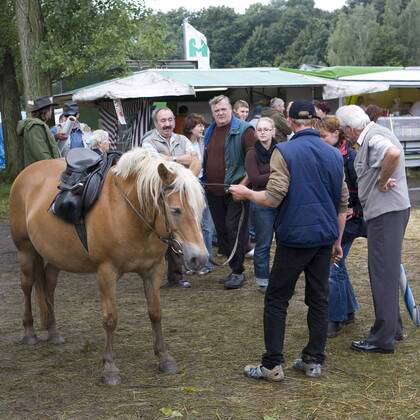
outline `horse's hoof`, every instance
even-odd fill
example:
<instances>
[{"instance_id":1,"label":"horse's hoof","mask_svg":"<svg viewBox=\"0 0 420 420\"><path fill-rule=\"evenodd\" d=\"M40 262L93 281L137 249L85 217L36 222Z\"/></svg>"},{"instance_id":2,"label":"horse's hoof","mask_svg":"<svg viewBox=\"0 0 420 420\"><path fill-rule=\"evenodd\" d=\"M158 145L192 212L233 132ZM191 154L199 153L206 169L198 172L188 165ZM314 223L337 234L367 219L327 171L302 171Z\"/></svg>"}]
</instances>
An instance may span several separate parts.
<instances>
[{"instance_id":1,"label":"horse's hoof","mask_svg":"<svg viewBox=\"0 0 420 420\"><path fill-rule=\"evenodd\" d=\"M119 385L121 382L121 378L119 374L115 373L109 373L111 374L106 374L103 376L103 380L106 385Z\"/></svg>"},{"instance_id":2,"label":"horse's hoof","mask_svg":"<svg viewBox=\"0 0 420 420\"><path fill-rule=\"evenodd\" d=\"M175 361L173 360L164 360L159 363L159 370L164 373L169 374L177 374L178 372L177 365Z\"/></svg>"},{"instance_id":3,"label":"horse's hoof","mask_svg":"<svg viewBox=\"0 0 420 420\"><path fill-rule=\"evenodd\" d=\"M65 338L58 334L55 335L51 335L53 336L48 337L48 342L55 345L61 345L65 343Z\"/></svg>"},{"instance_id":4,"label":"horse's hoof","mask_svg":"<svg viewBox=\"0 0 420 420\"><path fill-rule=\"evenodd\" d=\"M37 336L35 335L31 335L29 336L24 336L22 340L22 343L28 345L36 345L39 341Z\"/></svg>"}]
</instances>

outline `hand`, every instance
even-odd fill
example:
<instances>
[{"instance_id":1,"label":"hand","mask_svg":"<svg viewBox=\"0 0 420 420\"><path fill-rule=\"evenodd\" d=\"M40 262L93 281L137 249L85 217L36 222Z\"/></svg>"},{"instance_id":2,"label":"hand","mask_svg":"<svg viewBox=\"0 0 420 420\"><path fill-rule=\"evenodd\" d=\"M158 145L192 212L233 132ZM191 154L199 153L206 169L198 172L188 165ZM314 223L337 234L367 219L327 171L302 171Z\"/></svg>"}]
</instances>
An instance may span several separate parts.
<instances>
[{"instance_id":1,"label":"hand","mask_svg":"<svg viewBox=\"0 0 420 420\"><path fill-rule=\"evenodd\" d=\"M382 192L387 192L389 191L397 185L396 183L396 179L392 178L389 178L385 185L378 185L378 189Z\"/></svg>"},{"instance_id":2,"label":"hand","mask_svg":"<svg viewBox=\"0 0 420 420\"><path fill-rule=\"evenodd\" d=\"M343 256L343 252L341 246L341 244L337 241L336 241L333 246L332 251L332 256L331 258L333 263L336 263L340 261Z\"/></svg>"},{"instance_id":3,"label":"hand","mask_svg":"<svg viewBox=\"0 0 420 420\"><path fill-rule=\"evenodd\" d=\"M60 133L55 134L55 136L54 136L56 141L62 141L67 140L68 136L63 133L59 132Z\"/></svg>"},{"instance_id":4,"label":"hand","mask_svg":"<svg viewBox=\"0 0 420 420\"><path fill-rule=\"evenodd\" d=\"M353 208L349 208L347 209L346 220L348 220L354 217L354 210Z\"/></svg>"},{"instance_id":5,"label":"hand","mask_svg":"<svg viewBox=\"0 0 420 420\"><path fill-rule=\"evenodd\" d=\"M239 184L237 185L232 185L229 187L229 191L232 195L235 201L247 200L251 191L251 190L244 186L244 185Z\"/></svg>"}]
</instances>

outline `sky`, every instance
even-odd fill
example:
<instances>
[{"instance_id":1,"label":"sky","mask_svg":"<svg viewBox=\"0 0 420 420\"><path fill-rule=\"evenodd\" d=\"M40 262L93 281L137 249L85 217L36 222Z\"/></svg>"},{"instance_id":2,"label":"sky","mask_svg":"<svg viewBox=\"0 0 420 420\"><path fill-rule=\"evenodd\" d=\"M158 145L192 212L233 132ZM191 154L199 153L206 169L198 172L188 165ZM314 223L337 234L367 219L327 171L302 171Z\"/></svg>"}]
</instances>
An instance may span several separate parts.
<instances>
[{"instance_id":1,"label":"sky","mask_svg":"<svg viewBox=\"0 0 420 420\"><path fill-rule=\"evenodd\" d=\"M198 10L212 6L220 6L227 5L235 9L236 12L241 13L251 4L256 3L268 4L270 0L231 0L227 3L226 0L151 0L145 0L146 6L158 11L166 12L176 8L183 7L189 10ZM316 7L329 11L334 10L343 6L346 0L315 0Z\"/></svg>"}]
</instances>

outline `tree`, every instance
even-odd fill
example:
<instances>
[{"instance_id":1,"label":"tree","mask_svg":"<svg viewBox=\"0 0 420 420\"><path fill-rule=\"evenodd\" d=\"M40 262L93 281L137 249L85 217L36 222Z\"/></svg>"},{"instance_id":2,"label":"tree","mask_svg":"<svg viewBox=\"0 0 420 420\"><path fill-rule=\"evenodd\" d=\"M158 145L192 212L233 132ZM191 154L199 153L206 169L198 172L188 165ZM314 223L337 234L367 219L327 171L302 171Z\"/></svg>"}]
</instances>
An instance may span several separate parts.
<instances>
[{"instance_id":1,"label":"tree","mask_svg":"<svg viewBox=\"0 0 420 420\"><path fill-rule=\"evenodd\" d=\"M406 47L402 42L400 33L401 21L401 13L403 5L401 0L386 0L382 22L377 34L373 48L372 65L387 66L400 66L403 64Z\"/></svg>"},{"instance_id":2,"label":"tree","mask_svg":"<svg viewBox=\"0 0 420 420\"><path fill-rule=\"evenodd\" d=\"M268 41L268 29L258 25L254 30L251 36L237 55L236 54L235 60L238 65L242 67L255 67L272 66L274 63L274 57L270 55L271 50Z\"/></svg>"},{"instance_id":3,"label":"tree","mask_svg":"<svg viewBox=\"0 0 420 420\"><path fill-rule=\"evenodd\" d=\"M327 57L330 65L371 65L373 55L375 39L379 26L377 22L377 14L373 6L369 5L366 6L358 5L348 13L341 13L338 20L337 25L328 42L328 50Z\"/></svg>"},{"instance_id":4,"label":"tree","mask_svg":"<svg viewBox=\"0 0 420 420\"><path fill-rule=\"evenodd\" d=\"M316 19L313 19L299 34L296 40L290 45L287 48L284 55L279 58L276 62L276 64L287 67L297 68L306 63L306 64L325 65L326 63L326 54L328 39L330 35L329 28L329 20L324 18L320 18Z\"/></svg>"},{"instance_id":5,"label":"tree","mask_svg":"<svg viewBox=\"0 0 420 420\"><path fill-rule=\"evenodd\" d=\"M37 58L37 54L45 37L44 23L39 0L15 0L16 14L16 22L19 39L22 73L25 102L30 99L45 95L50 95L52 90L51 84L51 80L49 72L42 69L39 61Z\"/></svg>"},{"instance_id":6,"label":"tree","mask_svg":"<svg viewBox=\"0 0 420 420\"><path fill-rule=\"evenodd\" d=\"M400 35L402 39L402 44L406 46L404 57L404 64L407 66L417 66L420 62L420 51L418 46L420 34L420 0L411 0L402 14L401 21L405 23L400 27Z\"/></svg>"},{"instance_id":7,"label":"tree","mask_svg":"<svg viewBox=\"0 0 420 420\"><path fill-rule=\"evenodd\" d=\"M13 0L7 0L5 7L0 9L0 111L2 118L3 135L6 161L6 166L5 177L12 180L23 167L23 148L21 143L21 139L18 138L16 129L17 123L20 118L20 95L15 68L18 54L17 34L14 22L14 4Z\"/></svg>"}]
</instances>

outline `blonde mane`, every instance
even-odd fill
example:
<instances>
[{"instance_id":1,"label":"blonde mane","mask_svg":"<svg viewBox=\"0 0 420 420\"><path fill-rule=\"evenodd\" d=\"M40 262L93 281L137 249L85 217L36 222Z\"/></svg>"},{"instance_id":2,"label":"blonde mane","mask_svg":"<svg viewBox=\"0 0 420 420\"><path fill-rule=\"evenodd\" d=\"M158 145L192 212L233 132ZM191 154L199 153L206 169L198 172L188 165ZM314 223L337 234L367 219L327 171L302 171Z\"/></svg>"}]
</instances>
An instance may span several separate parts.
<instances>
[{"instance_id":1,"label":"blonde mane","mask_svg":"<svg viewBox=\"0 0 420 420\"><path fill-rule=\"evenodd\" d=\"M158 165L162 163L172 172L177 175L175 180L172 185L173 189L170 193L179 192L180 196L182 202L187 202L191 208L194 215L199 222L201 219L202 213L205 206L205 202L202 188L198 180L191 171L180 164L173 162L166 161L159 156L154 155L148 151L138 147L131 150L123 154L116 165L113 169L115 174L125 179L131 176L136 176L138 199L141 213L148 217L153 217L156 212L161 209L158 202L160 194L163 188L163 184L158 172Z\"/></svg>"}]
</instances>

